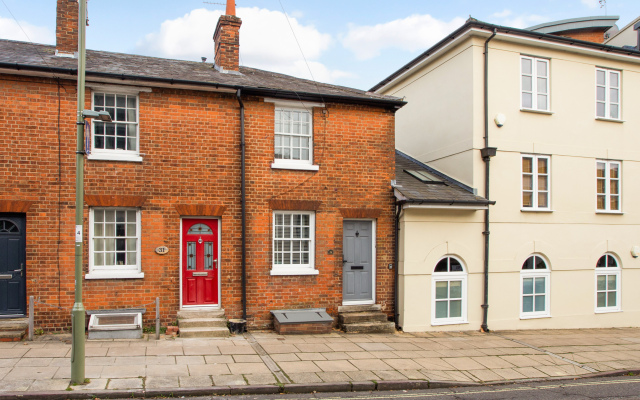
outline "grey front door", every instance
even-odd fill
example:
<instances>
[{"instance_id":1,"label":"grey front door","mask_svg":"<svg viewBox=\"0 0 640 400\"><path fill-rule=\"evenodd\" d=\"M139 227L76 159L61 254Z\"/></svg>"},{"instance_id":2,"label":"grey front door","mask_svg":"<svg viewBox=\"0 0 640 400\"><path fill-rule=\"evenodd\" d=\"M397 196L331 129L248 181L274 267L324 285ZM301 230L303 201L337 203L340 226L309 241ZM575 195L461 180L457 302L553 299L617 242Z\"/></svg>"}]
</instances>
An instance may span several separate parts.
<instances>
[{"instance_id":1,"label":"grey front door","mask_svg":"<svg viewBox=\"0 0 640 400\"><path fill-rule=\"evenodd\" d=\"M25 274L26 252L25 217L20 215L12 214L0 214L0 316L7 315L24 315L26 312L26 285Z\"/></svg>"},{"instance_id":2,"label":"grey front door","mask_svg":"<svg viewBox=\"0 0 640 400\"><path fill-rule=\"evenodd\" d=\"M373 267L372 263L373 247L373 221L346 220L343 224L343 302L353 302L364 303L373 301Z\"/></svg>"}]
</instances>

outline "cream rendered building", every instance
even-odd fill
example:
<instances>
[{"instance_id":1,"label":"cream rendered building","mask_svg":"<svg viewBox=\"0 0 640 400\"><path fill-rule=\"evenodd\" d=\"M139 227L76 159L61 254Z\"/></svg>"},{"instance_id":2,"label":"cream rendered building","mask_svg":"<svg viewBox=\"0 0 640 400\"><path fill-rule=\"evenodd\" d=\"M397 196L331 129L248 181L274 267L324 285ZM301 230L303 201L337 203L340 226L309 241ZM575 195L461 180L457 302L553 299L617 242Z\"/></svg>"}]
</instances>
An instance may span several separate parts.
<instances>
[{"instance_id":1,"label":"cream rendered building","mask_svg":"<svg viewBox=\"0 0 640 400\"><path fill-rule=\"evenodd\" d=\"M539 33L491 25L470 19L465 25L374 87L371 91L405 98L408 104L396 113L396 147L403 153L459 181L496 205L434 202L417 191L407 189L407 184L433 184L405 168L397 168L396 194L399 214L398 281L398 323L405 331L503 329L586 328L640 326L640 153L640 52ZM488 243L486 308L484 295L485 269L485 240L488 236ZM485 60L487 65L487 111L485 115ZM488 197L485 186L489 164ZM490 234L485 235L485 216Z\"/></svg>"}]
</instances>

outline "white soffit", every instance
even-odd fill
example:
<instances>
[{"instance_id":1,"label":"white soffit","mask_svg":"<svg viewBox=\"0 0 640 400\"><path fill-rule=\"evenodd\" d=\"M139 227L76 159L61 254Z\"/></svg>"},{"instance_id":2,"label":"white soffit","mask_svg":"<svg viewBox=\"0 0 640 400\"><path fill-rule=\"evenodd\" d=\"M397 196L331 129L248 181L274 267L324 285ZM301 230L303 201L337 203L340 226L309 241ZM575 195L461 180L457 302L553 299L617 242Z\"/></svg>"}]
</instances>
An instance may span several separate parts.
<instances>
[{"instance_id":1,"label":"white soffit","mask_svg":"<svg viewBox=\"0 0 640 400\"><path fill-rule=\"evenodd\" d=\"M633 56L610 52L604 49L599 49L583 47L579 44L572 45L543 39L539 39L512 34L502 33L498 32L494 39L531 46L551 49L586 55L619 61L623 61L635 63L640 63L640 56ZM386 89L409 76L415 71L429 64L465 40L473 36L478 36L484 38L488 38L492 35L491 31L476 28L472 28L467 30L462 34L427 56L422 60L390 81L376 91L376 93L384 92ZM625 51L621 47L620 51Z\"/></svg>"}]
</instances>

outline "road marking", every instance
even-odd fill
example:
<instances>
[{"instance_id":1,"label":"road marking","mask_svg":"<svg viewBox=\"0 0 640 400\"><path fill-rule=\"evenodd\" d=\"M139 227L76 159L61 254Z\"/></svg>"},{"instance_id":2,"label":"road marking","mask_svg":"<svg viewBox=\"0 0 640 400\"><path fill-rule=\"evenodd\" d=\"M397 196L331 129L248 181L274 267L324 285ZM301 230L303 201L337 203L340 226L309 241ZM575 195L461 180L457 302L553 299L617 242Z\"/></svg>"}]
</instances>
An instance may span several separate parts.
<instances>
[{"instance_id":1,"label":"road marking","mask_svg":"<svg viewBox=\"0 0 640 400\"><path fill-rule=\"evenodd\" d=\"M516 339L513 339L499 334L493 333L494 335L502 338L522 345L544 353L553 357L560 359L573 365L577 366L590 372L594 373L599 372L595 369L590 367L559 355L546 350Z\"/></svg>"},{"instance_id":2,"label":"road marking","mask_svg":"<svg viewBox=\"0 0 640 400\"><path fill-rule=\"evenodd\" d=\"M286 384L292 383L289 379L279 367L276 362L272 359L260 344L256 340L251 333L244 333L244 336L252 347L258 354L265 364L269 369L277 378L281 383Z\"/></svg>"}]
</instances>

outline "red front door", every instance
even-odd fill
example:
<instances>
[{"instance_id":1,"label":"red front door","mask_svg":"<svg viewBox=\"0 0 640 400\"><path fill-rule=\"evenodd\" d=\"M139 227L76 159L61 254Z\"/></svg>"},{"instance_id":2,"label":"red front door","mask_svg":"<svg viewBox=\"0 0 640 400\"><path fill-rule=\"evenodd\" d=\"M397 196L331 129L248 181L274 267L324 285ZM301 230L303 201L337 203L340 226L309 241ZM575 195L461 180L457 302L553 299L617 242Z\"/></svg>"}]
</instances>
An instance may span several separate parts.
<instances>
[{"instance_id":1,"label":"red front door","mask_svg":"<svg viewBox=\"0 0 640 400\"><path fill-rule=\"evenodd\" d=\"M183 305L217 305L219 301L218 296L218 220L210 219L184 219L183 223L182 242L182 279Z\"/></svg>"}]
</instances>

